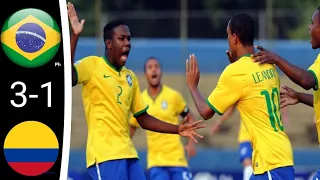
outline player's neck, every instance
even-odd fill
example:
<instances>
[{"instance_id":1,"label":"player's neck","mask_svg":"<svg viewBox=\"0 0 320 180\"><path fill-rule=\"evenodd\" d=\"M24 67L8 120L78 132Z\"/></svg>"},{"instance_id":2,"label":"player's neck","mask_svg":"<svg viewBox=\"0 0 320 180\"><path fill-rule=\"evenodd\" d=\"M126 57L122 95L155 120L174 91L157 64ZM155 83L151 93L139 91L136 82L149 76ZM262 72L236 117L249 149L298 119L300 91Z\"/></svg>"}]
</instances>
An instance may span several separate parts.
<instances>
[{"instance_id":1,"label":"player's neck","mask_svg":"<svg viewBox=\"0 0 320 180\"><path fill-rule=\"evenodd\" d=\"M105 56L108 62L115 68L119 71L120 71L122 67L118 65L116 64L118 63L114 63L117 61L113 59L110 55L106 54L105 55Z\"/></svg>"},{"instance_id":2,"label":"player's neck","mask_svg":"<svg viewBox=\"0 0 320 180\"><path fill-rule=\"evenodd\" d=\"M149 96L153 98L153 99L157 97L161 91L162 89L162 84L157 85L159 86L153 86L149 85L148 88L148 92Z\"/></svg>"},{"instance_id":3,"label":"player's neck","mask_svg":"<svg viewBox=\"0 0 320 180\"><path fill-rule=\"evenodd\" d=\"M249 55L254 54L254 47L252 46L248 46L241 48L237 53L237 59L240 59L241 57Z\"/></svg>"}]
</instances>

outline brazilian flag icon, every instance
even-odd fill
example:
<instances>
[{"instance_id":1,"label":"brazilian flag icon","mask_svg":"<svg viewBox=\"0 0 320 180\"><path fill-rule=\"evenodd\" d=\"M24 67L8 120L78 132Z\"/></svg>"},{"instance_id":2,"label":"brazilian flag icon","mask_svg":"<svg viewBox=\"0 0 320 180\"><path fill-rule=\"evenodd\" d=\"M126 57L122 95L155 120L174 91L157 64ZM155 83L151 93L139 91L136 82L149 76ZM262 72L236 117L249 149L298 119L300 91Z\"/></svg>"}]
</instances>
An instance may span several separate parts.
<instances>
[{"instance_id":1,"label":"brazilian flag icon","mask_svg":"<svg viewBox=\"0 0 320 180\"><path fill-rule=\"evenodd\" d=\"M1 41L2 47L4 52L11 61L20 66L28 68L33 68L41 66L49 62L56 54L59 49L61 40L61 33L58 25L54 19L50 15L43 11L36 9L30 8L21 10L15 13L9 17L2 28L1 35Z\"/></svg>"}]
</instances>

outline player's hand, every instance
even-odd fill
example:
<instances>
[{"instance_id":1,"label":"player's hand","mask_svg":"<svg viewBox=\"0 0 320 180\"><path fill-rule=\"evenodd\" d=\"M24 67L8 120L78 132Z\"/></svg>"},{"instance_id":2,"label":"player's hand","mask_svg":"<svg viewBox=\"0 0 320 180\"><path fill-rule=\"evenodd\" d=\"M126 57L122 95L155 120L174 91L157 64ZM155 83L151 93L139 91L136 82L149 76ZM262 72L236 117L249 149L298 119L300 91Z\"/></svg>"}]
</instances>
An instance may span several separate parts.
<instances>
[{"instance_id":1,"label":"player's hand","mask_svg":"<svg viewBox=\"0 0 320 180\"><path fill-rule=\"evenodd\" d=\"M274 53L271 53L273 52L267 50L261 46L256 46L256 48L260 50L260 51L253 54L252 57L253 57L255 62L259 62L261 64L267 63L270 64L275 64L280 58L281 57Z\"/></svg>"},{"instance_id":2,"label":"player's hand","mask_svg":"<svg viewBox=\"0 0 320 180\"><path fill-rule=\"evenodd\" d=\"M194 144L192 143L187 143L189 144L185 145L185 149L187 153L187 158L188 160L192 157L196 155L196 149Z\"/></svg>"},{"instance_id":3,"label":"player's hand","mask_svg":"<svg viewBox=\"0 0 320 180\"><path fill-rule=\"evenodd\" d=\"M83 18L81 21L79 21L76 10L75 9L73 4L69 2L68 1L67 7L68 11L68 15L70 22L73 34L78 35L82 32L85 21Z\"/></svg>"},{"instance_id":4,"label":"player's hand","mask_svg":"<svg viewBox=\"0 0 320 180\"><path fill-rule=\"evenodd\" d=\"M220 130L220 125L221 127L220 123L214 123L210 130L209 134L211 135L209 136L212 136L217 132Z\"/></svg>"},{"instance_id":5,"label":"player's hand","mask_svg":"<svg viewBox=\"0 0 320 180\"><path fill-rule=\"evenodd\" d=\"M186 60L186 77L187 85L189 89L197 87L200 77L200 69L199 71L197 60L195 55L193 54L188 57L190 58Z\"/></svg>"},{"instance_id":6,"label":"player's hand","mask_svg":"<svg viewBox=\"0 0 320 180\"><path fill-rule=\"evenodd\" d=\"M230 63L231 63L235 62L234 57L233 57L231 52L228 50L227 49L226 53L228 57Z\"/></svg>"},{"instance_id":7,"label":"player's hand","mask_svg":"<svg viewBox=\"0 0 320 180\"><path fill-rule=\"evenodd\" d=\"M297 92L290 88L286 86L285 86L281 88L280 93L280 108L283 108L289 105L294 105L298 103L299 103L298 94Z\"/></svg>"},{"instance_id":8,"label":"player's hand","mask_svg":"<svg viewBox=\"0 0 320 180\"><path fill-rule=\"evenodd\" d=\"M203 138L203 136L197 133L196 132L197 129L200 129L206 127L206 125L205 124L201 124L202 122L202 120L196 121L192 123L186 123L188 122L188 118L186 116L179 126L178 130L179 134L179 135L190 138L193 142L198 143L198 140L197 142L196 137L201 138Z\"/></svg>"}]
</instances>

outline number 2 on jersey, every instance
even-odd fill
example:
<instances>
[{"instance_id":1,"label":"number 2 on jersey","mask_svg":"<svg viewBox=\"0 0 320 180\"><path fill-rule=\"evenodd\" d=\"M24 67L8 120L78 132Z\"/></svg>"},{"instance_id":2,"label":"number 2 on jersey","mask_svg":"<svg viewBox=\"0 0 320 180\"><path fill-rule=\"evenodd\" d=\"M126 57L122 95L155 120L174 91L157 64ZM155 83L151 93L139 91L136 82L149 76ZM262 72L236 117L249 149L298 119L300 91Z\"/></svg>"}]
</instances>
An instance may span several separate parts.
<instances>
[{"instance_id":1,"label":"number 2 on jersey","mask_svg":"<svg viewBox=\"0 0 320 180\"><path fill-rule=\"evenodd\" d=\"M281 122L281 116L280 119L277 113L280 108L278 107L280 106L278 102L276 105L275 100L275 98L277 98L279 103L279 93L278 88L273 88L271 94L271 98L269 93L267 90L261 91L261 95L265 96L266 102L267 107L270 121L271 125L276 132L278 131L276 124L277 123L280 130L283 131L284 128Z\"/></svg>"},{"instance_id":2,"label":"number 2 on jersey","mask_svg":"<svg viewBox=\"0 0 320 180\"><path fill-rule=\"evenodd\" d=\"M117 98L117 102L120 104L122 104L121 100L120 102L120 97L122 93L122 87L120 86L117 87L120 89L119 95L118 93Z\"/></svg>"}]
</instances>

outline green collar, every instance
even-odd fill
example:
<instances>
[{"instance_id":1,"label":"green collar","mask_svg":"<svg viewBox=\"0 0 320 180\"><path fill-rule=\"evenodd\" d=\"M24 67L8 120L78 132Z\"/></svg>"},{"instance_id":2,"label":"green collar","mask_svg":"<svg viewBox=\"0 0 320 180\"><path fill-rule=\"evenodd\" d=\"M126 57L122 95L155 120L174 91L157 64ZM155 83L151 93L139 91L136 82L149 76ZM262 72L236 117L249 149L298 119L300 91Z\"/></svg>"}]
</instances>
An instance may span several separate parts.
<instances>
[{"instance_id":1,"label":"green collar","mask_svg":"<svg viewBox=\"0 0 320 180\"><path fill-rule=\"evenodd\" d=\"M110 67L115 70L115 71L120 73L123 67L120 67L120 69L118 69L110 63L110 62L104 55L103 58Z\"/></svg>"},{"instance_id":2,"label":"green collar","mask_svg":"<svg viewBox=\"0 0 320 180\"><path fill-rule=\"evenodd\" d=\"M245 54L239 58L239 59L243 57L251 57L251 54L247 53L249 54Z\"/></svg>"}]
</instances>

